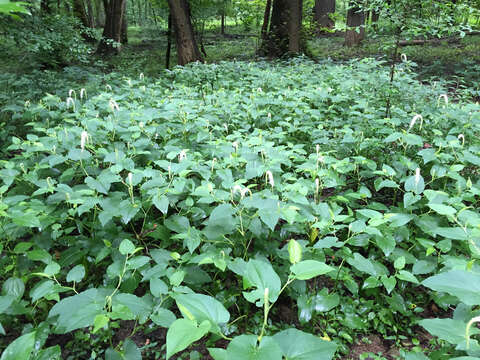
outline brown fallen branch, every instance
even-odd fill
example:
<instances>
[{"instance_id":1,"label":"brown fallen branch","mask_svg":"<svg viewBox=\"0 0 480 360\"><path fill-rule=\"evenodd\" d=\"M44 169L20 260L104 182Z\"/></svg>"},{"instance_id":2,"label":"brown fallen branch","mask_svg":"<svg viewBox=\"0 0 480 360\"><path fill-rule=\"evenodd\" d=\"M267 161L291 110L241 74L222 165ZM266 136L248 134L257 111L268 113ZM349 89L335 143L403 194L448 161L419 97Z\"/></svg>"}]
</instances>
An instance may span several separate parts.
<instances>
[{"instance_id":1,"label":"brown fallen branch","mask_svg":"<svg viewBox=\"0 0 480 360\"><path fill-rule=\"evenodd\" d=\"M459 37L445 37L445 38L423 39L407 40L403 40L399 42L399 46L411 46L429 44L433 43L434 44L438 44L443 41L447 41L449 43L453 43L458 42L462 39ZM473 31L465 34L465 36L480 35L480 31Z\"/></svg>"}]
</instances>

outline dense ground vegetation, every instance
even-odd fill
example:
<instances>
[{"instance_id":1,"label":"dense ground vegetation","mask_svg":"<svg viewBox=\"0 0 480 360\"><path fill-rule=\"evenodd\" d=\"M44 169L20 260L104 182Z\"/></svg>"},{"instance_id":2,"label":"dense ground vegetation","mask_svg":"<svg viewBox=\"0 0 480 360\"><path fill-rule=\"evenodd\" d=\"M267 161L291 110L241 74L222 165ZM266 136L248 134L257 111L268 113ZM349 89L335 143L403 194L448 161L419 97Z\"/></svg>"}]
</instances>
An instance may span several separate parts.
<instances>
[{"instance_id":1,"label":"dense ground vegetation","mask_svg":"<svg viewBox=\"0 0 480 360\"><path fill-rule=\"evenodd\" d=\"M397 0L398 21L388 18L390 2L364 2L364 9L385 16L377 23L369 20L361 47L344 47L347 2L339 1L331 22L319 32L308 10L315 2L304 1L303 46L306 55L289 53L277 60L263 57L261 28L265 4L258 0L250 1L191 1L193 25L206 64L196 62L174 67L177 54L172 48L170 69L165 69L168 35L168 3L128 1L129 38L116 56L94 55L102 31L78 16L39 13L39 8L26 6L33 15L20 15L22 4L0 3L0 13L13 9L15 17L1 16L0 145L0 359L225 359L280 360L347 359L480 359L479 329L480 249L480 104L480 38L475 32L476 14L465 17L467 1L430 8L421 24L415 7L405 8ZM104 35L104 46L121 49Z\"/></svg>"}]
</instances>

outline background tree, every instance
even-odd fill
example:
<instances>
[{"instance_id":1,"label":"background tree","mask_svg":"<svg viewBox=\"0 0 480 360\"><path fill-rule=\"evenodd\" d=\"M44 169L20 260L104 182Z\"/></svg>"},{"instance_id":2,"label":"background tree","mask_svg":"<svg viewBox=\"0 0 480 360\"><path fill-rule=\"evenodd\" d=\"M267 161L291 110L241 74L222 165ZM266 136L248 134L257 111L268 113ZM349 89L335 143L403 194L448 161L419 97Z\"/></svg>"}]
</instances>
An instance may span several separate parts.
<instances>
[{"instance_id":1,"label":"background tree","mask_svg":"<svg viewBox=\"0 0 480 360\"><path fill-rule=\"evenodd\" d=\"M354 2L350 2L347 13L347 19L346 23L347 25L347 29L345 35L345 45L350 47L358 44L364 39L365 33L365 26L364 28L365 20L365 15L364 11L361 6Z\"/></svg>"},{"instance_id":2,"label":"background tree","mask_svg":"<svg viewBox=\"0 0 480 360\"><path fill-rule=\"evenodd\" d=\"M191 16L189 4L187 0L168 0L169 9L172 16L172 23L175 34L177 51L178 63L180 65L184 65L191 62L199 61L203 61L203 57L199 50L195 37L191 20Z\"/></svg>"},{"instance_id":3,"label":"background tree","mask_svg":"<svg viewBox=\"0 0 480 360\"><path fill-rule=\"evenodd\" d=\"M314 21L318 27L317 31L320 32L322 28L326 28L331 29L335 26L335 21L329 15L334 13L336 9L336 0L315 0L314 11Z\"/></svg>"},{"instance_id":4,"label":"background tree","mask_svg":"<svg viewBox=\"0 0 480 360\"><path fill-rule=\"evenodd\" d=\"M122 26L124 19L125 4L126 0L103 0L105 11L106 19L101 41L100 42L97 49L97 53L102 54L116 54L121 50L122 36Z\"/></svg>"},{"instance_id":5,"label":"background tree","mask_svg":"<svg viewBox=\"0 0 480 360\"><path fill-rule=\"evenodd\" d=\"M304 49L304 45L302 39L302 20L303 0L273 0L273 6L269 30L264 39L260 50L260 54L272 57L280 57L288 53L301 53Z\"/></svg>"}]
</instances>

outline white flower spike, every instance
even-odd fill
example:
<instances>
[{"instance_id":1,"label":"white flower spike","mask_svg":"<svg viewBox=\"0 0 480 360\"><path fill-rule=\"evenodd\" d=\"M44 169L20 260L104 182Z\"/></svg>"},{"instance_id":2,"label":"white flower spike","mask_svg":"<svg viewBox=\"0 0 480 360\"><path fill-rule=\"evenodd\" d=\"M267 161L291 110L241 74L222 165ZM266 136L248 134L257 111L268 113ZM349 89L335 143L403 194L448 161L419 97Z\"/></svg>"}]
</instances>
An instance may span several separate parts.
<instances>
[{"instance_id":1,"label":"white flower spike","mask_svg":"<svg viewBox=\"0 0 480 360\"><path fill-rule=\"evenodd\" d=\"M417 120L420 120L420 129L421 129L423 122L423 116L419 114L416 114L412 119L409 126L408 130L411 130L416 123Z\"/></svg>"},{"instance_id":2,"label":"white flower spike","mask_svg":"<svg viewBox=\"0 0 480 360\"><path fill-rule=\"evenodd\" d=\"M83 152L85 148L85 146L88 140L88 135L87 131L83 130L81 134L81 140L80 142L81 152Z\"/></svg>"},{"instance_id":3,"label":"white flower spike","mask_svg":"<svg viewBox=\"0 0 480 360\"><path fill-rule=\"evenodd\" d=\"M418 185L420 181L421 176L420 169L421 168L416 168L415 177L415 185Z\"/></svg>"},{"instance_id":4,"label":"white flower spike","mask_svg":"<svg viewBox=\"0 0 480 360\"><path fill-rule=\"evenodd\" d=\"M272 188L273 190L274 184L274 180L272 172L269 169L267 172L266 170L266 175L268 182Z\"/></svg>"}]
</instances>

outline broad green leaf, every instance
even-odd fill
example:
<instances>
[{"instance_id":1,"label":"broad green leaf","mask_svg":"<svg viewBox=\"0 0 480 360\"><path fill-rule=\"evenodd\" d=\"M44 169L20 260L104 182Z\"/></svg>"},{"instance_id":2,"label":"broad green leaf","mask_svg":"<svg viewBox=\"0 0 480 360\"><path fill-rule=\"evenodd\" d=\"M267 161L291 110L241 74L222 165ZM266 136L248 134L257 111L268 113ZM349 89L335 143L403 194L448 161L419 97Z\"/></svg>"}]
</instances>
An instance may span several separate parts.
<instances>
[{"instance_id":1,"label":"broad green leaf","mask_svg":"<svg viewBox=\"0 0 480 360\"><path fill-rule=\"evenodd\" d=\"M176 320L174 313L167 309L161 308L159 308L155 313L150 316L150 318L156 325L167 328Z\"/></svg>"},{"instance_id":2,"label":"broad green leaf","mask_svg":"<svg viewBox=\"0 0 480 360\"><path fill-rule=\"evenodd\" d=\"M35 359L36 360L61 360L61 349L59 345L57 345L44 349L40 351Z\"/></svg>"},{"instance_id":3,"label":"broad green leaf","mask_svg":"<svg viewBox=\"0 0 480 360\"><path fill-rule=\"evenodd\" d=\"M211 323L206 320L199 325L198 326L196 321L186 319L179 319L172 323L167 332L166 339L166 358L167 360L173 355L185 349L190 345L204 336L210 329Z\"/></svg>"},{"instance_id":4,"label":"broad green leaf","mask_svg":"<svg viewBox=\"0 0 480 360\"><path fill-rule=\"evenodd\" d=\"M292 328L280 332L274 335L273 338L281 348L284 356L289 360L316 360L320 359L325 360L333 359L338 344L332 342L326 341L316 336Z\"/></svg>"},{"instance_id":5,"label":"broad green leaf","mask_svg":"<svg viewBox=\"0 0 480 360\"><path fill-rule=\"evenodd\" d=\"M124 358L126 360L142 360L141 352L133 341L129 338L127 338L124 342L123 346Z\"/></svg>"},{"instance_id":6,"label":"broad green leaf","mask_svg":"<svg viewBox=\"0 0 480 360\"><path fill-rule=\"evenodd\" d=\"M372 276L384 275L385 274L378 273L377 269L374 264L371 260L367 259L360 254L358 253L353 253L354 257L352 258L347 259L347 262L358 270L362 272L366 273Z\"/></svg>"},{"instance_id":7,"label":"broad green leaf","mask_svg":"<svg viewBox=\"0 0 480 360\"><path fill-rule=\"evenodd\" d=\"M267 287L269 290L269 301L272 303L277 300L281 287L281 280L269 262L258 260L249 260L246 266L244 277L244 283L248 287L253 286L257 288L257 289L250 292L243 292L244 297L250 302L256 302L256 306L263 306L263 302L265 290Z\"/></svg>"},{"instance_id":8,"label":"broad green leaf","mask_svg":"<svg viewBox=\"0 0 480 360\"><path fill-rule=\"evenodd\" d=\"M198 324L206 320L210 322L213 327L213 331L220 331L218 325L228 323L230 316L229 312L225 308L222 303L210 296L201 294L182 294L173 296L177 305L183 316L192 320L196 320Z\"/></svg>"},{"instance_id":9,"label":"broad green leaf","mask_svg":"<svg viewBox=\"0 0 480 360\"><path fill-rule=\"evenodd\" d=\"M163 195L155 194L152 199L152 201L155 207L163 213L164 215L167 214L169 205L169 200L167 196L165 195Z\"/></svg>"},{"instance_id":10,"label":"broad green leaf","mask_svg":"<svg viewBox=\"0 0 480 360\"><path fill-rule=\"evenodd\" d=\"M444 237L448 239L457 240L468 240L468 233L465 232L462 228L458 227L438 227L434 229L432 229L435 233Z\"/></svg>"},{"instance_id":11,"label":"broad green leaf","mask_svg":"<svg viewBox=\"0 0 480 360\"><path fill-rule=\"evenodd\" d=\"M19 299L21 299L25 291L25 286L22 280L19 278L13 277L9 277L4 283L2 287L2 295L8 295L13 297L18 300Z\"/></svg>"},{"instance_id":12,"label":"broad green leaf","mask_svg":"<svg viewBox=\"0 0 480 360\"><path fill-rule=\"evenodd\" d=\"M448 318L444 319L425 319L420 321L419 324L427 330L431 334L435 336L452 344L456 344L460 343L465 340L466 323L460 320L449 319ZM471 327L470 334L475 334L480 332L476 327Z\"/></svg>"},{"instance_id":13,"label":"broad green leaf","mask_svg":"<svg viewBox=\"0 0 480 360\"><path fill-rule=\"evenodd\" d=\"M126 239L125 239L120 243L119 250L122 255L127 255L132 254L135 250L135 246L130 240Z\"/></svg>"},{"instance_id":14,"label":"broad green leaf","mask_svg":"<svg viewBox=\"0 0 480 360\"><path fill-rule=\"evenodd\" d=\"M257 347L257 336L253 335L241 335L234 338L227 347L227 356L228 360L282 360L282 350L276 341L271 337L263 337L259 345Z\"/></svg>"},{"instance_id":15,"label":"broad green leaf","mask_svg":"<svg viewBox=\"0 0 480 360\"><path fill-rule=\"evenodd\" d=\"M156 277L154 277L150 279L150 291L154 297L159 297L168 293L168 287L163 280L160 279Z\"/></svg>"},{"instance_id":16,"label":"broad green leaf","mask_svg":"<svg viewBox=\"0 0 480 360\"><path fill-rule=\"evenodd\" d=\"M293 274L294 274L296 279L303 280L307 280L320 275L323 275L334 270L335 269L331 267L322 262L317 261L313 260L305 260L291 266L290 269Z\"/></svg>"},{"instance_id":17,"label":"broad green leaf","mask_svg":"<svg viewBox=\"0 0 480 360\"><path fill-rule=\"evenodd\" d=\"M98 314L100 315L96 315L94 319L94 326L93 333L95 333L99 330L105 327L109 323L110 319L109 317L103 314Z\"/></svg>"},{"instance_id":18,"label":"broad green leaf","mask_svg":"<svg viewBox=\"0 0 480 360\"><path fill-rule=\"evenodd\" d=\"M17 338L11 343L7 347L3 352L0 360L29 360L34 347L35 342L35 338L36 332L32 332L21 336Z\"/></svg>"},{"instance_id":19,"label":"broad green leaf","mask_svg":"<svg viewBox=\"0 0 480 360\"><path fill-rule=\"evenodd\" d=\"M428 204L429 207L436 212L441 215L452 216L456 214L456 209L450 206L445 205L441 204Z\"/></svg>"},{"instance_id":20,"label":"broad green leaf","mask_svg":"<svg viewBox=\"0 0 480 360\"><path fill-rule=\"evenodd\" d=\"M91 189L95 190L100 193L107 195L108 195L109 190L111 185L111 183L97 179L97 180L91 177L87 177L86 179L85 177L85 182Z\"/></svg>"},{"instance_id":21,"label":"broad green leaf","mask_svg":"<svg viewBox=\"0 0 480 360\"><path fill-rule=\"evenodd\" d=\"M228 360L228 353L226 349L218 348L207 348L211 357L215 360Z\"/></svg>"},{"instance_id":22,"label":"broad green leaf","mask_svg":"<svg viewBox=\"0 0 480 360\"><path fill-rule=\"evenodd\" d=\"M313 297L312 302L313 307L316 312L327 312L339 305L340 301L339 295L335 293L328 294L328 290L324 287L318 294Z\"/></svg>"},{"instance_id":23,"label":"broad green leaf","mask_svg":"<svg viewBox=\"0 0 480 360\"><path fill-rule=\"evenodd\" d=\"M394 264L394 268L398 270L402 270L405 266L406 262L406 260L404 256L401 256L396 259L395 258Z\"/></svg>"},{"instance_id":24,"label":"broad green leaf","mask_svg":"<svg viewBox=\"0 0 480 360\"><path fill-rule=\"evenodd\" d=\"M479 304L480 300L479 296L480 292L480 274L461 270L451 270L428 278L422 282L422 285L436 291L444 292L457 297L464 303L471 306L475 306Z\"/></svg>"},{"instance_id":25,"label":"broad green leaf","mask_svg":"<svg viewBox=\"0 0 480 360\"><path fill-rule=\"evenodd\" d=\"M56 318L55 327L55 333L67 333L71 331L93 325L96 316L103 313L105 304L105 299L108 294L109 296L112 290L100 289L90 289L76 295L69 297L63 299L52 307L48 316L51 320Z\"/></svg>"},{"instance_id":26,"label":"broad green leaf","mask_svg":"<svg viewBox=\"0 0 480 360\"><path fill-rule=\"evenodd\" d=\"M301 261L302 257L302 248L298 241L291 239L288 244L288 248L290 263L295 264Z\"/></svg>"},{"instance_id":27,"label":"broad green leaf","mask_svg":"<svg viewBox=\"0 0 480 360\"><path fill-rule=\"evenodd\" d=\"M396 276L398 279L410 282L417 284L419 283L418 279L411 273L407 271L404 270L400 270L396 275Z\"/></svg>"},{"instance_id":28,"label":"broad green leaf","mask_svg":"<svg viewBox=\"0 0 480 360\"><path fill-rule=\"evenodd\" d=\"M405 181L405 185L404 187L406 192L412 192L418 195L422 194L425 188L425 184L424 179L421 175L417 178L415 175L410 177Z\"/></svg>"},{"instance_id":29,"label":"broad green leaf","mask_svg":"<svg viewBox=\"0 0 480 360\"><path fill-rule=\"evenodd\" d=\"M51 263L47 265L44 269L43 273L44 273L49 276L51 276L55 275L59 273L61 268L59 264L55 262L51 262Z\"/></svg>"},{"instance_id":30,"label":"broad green leaf","mask_svg":"<svg viewBox=\"0 0 480 360\"><path fill-rule=\"evenodd\" d=\"M208 239L215 239L227 234L231 233L235 230L236 226L235 211L231 204L221 204L213 209L207 222L206 223L207 225L203 231Z\"/></svg>"},{"instance_id":31,"label":"broad green leaf","mask_svg":"<svg viewBox=\"0 0 480 360\"><path fill-rule=\"evenodd\" d=\"M85 274L85 269L83 265L77 265L69 271L67 275L66 280L68 282L78 282L82 280L84 278Z\"/></svg>"}]
</instances>

